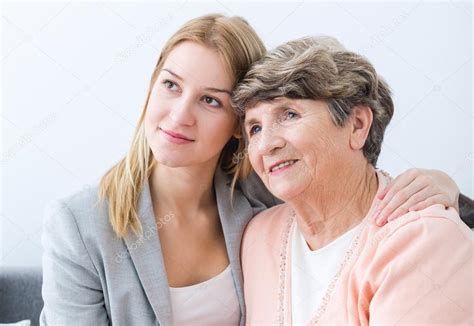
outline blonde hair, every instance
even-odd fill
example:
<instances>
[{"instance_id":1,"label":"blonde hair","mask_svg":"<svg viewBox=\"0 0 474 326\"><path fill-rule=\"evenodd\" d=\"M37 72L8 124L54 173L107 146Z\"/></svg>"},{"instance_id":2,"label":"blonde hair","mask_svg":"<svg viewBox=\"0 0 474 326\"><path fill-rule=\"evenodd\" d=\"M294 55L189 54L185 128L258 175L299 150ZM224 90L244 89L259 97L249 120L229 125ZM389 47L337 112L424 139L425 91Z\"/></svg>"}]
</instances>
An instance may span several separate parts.
<instances>
[{"instance_id":1,"label":"blonde hair","mask_svg":"<svg viewBox=\"0 0 474 326\"><path fill-rule=\"evenodd\" d=\"M222 56L231 75L235 81L233 87L241 80L253 62L258 60L266 53L263 43L249 24L241 17L228 17L218 14L212 14L196 18L183 25L168 41L163 48L152 75L144 107L135 130L132 143L126 156L106 172L99 182L99 196L101 200L108 199L108 211L110 222L116 235L120 238L127 236L129 226L136 235L142 235L143 231L138 214L138 207L139 197L146 180L150 177L155 161L144 132L144 119L151 91L165 61L171 51L180 43L186 41L191 41L208 46L218 51ZM243 140L232 137L223 149L219 163L226 172L233 177L231 186L233 190L237 181L247 175L251 169L249 163L245 160L235 161L235 153L240 153L244 151L245 145Z\"/></svg>"}]
</instances>

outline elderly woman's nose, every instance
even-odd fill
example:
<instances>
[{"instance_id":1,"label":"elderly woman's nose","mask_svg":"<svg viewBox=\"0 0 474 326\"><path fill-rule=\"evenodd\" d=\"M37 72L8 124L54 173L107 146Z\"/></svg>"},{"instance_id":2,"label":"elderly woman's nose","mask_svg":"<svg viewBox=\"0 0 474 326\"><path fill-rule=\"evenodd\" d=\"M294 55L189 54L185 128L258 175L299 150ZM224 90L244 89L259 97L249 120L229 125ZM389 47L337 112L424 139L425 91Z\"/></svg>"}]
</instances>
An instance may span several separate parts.
<instances>
[{"instance_id":1,"label":"elderly woman's nose","mask_svg":"<svg viewBox=\"0 0 474 326\"><path fill-rule=\"evenodd\" d=\"M261 155L268 155L272 154L275 150L284 146L285 142L283 138L278 131L279 128L271 127L266 128L262 128L261 135L258 141L257 148Z\"/></svg>"},{"instance_id":2,"label":"elderly woman's nose","mask_svg":"<svg viewBox=\"0 0 474 326\"><path fill-rule=\"evenodd\" d=\"M192 96L183 96L178 100L177 100L171 104L170 113L169 115L172 121L178 125L192 125L194 122L194 111L193 113L194 103Z\"/></svg>"}]
</instances>

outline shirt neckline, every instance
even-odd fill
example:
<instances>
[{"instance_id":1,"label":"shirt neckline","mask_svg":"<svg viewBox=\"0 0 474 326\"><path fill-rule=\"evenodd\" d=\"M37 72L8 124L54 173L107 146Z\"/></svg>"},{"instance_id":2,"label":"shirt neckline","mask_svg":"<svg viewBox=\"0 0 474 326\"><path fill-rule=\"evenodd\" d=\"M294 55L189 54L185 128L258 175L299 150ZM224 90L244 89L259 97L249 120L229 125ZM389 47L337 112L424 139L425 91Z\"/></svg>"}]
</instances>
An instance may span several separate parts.
<instances>
[{"instance_id":1,"label":"shirt neckline","mask_svg":"<svg viewBox=\"0 0 474 326\"><path fill-rule=\"evenodd\" d=\"M190 290L194 290L208 285L224 277L228 272L229 271L230 273L230 263L223 271L211 278L205 281L195 284L187 286L181 287L169 287L170 291L173 292L177 292Z\"/></svg>"}]
</instances>

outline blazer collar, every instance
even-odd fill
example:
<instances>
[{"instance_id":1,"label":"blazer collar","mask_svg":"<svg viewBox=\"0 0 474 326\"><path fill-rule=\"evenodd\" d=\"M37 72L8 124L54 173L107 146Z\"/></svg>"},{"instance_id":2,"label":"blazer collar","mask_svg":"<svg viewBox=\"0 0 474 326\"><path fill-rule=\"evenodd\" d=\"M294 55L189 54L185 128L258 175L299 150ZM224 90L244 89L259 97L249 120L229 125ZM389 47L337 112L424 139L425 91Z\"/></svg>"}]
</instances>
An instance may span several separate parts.
<instances>
[{"instance_id":1,"label":"blazer collar","mask_svg":"<svg viewBox=\"0 0 474 326\"><path fill-rule=\"evenodd\" d=\"M171 307L169 287L159 238L158 229L162 224L156 223L153 208L148 180L146 180L139 198L138 209L138 213L143 229L143 237L139 239L131 230L125 240L125 242L139 278L146 295L160 324L167 325L171 325Z\"/></svg>"},{"instance_id":2,"label":"blazer collar","mask_svg":"<svg viewBox=\"0 0 474 326\"><path fill-rule=\"evenodd\" d=\"M129 232L124 240L146 295L160 324L167 325L172 324L172 316L169 286L160 243L158 231L161 224L156 222L150 192L149 183L146 179L139 199L138 212L143 230L143 239L138 238L133 232ZM243 281L240 260L240 251L242 235L245 227L252 217L253 212L249 203L240 190L235 189L232 205L230 199L229 178L224 171L218 168L214 176L214 186L219 214L223 230L227 251L241 309L242 316L244 316L244 300L242 291Z\"/></svg>"},{"instance_id":3,"label":"blazer collar","mask_svg":"<svg viewBox=\"0 0 474 326\"><path fill-rule=\"evenodd\" d=\"M243 279L240 258L241 242L244 230L246 226L253 216L253 211L247 199L239 189L234 189L232 203L230 199L230 179L224 171L217 169L214 179L214 183L216 194L217 205L222 226L228 255L233 276L242 316L240 325L244 325L245 307L243 293Z\"/></svg>"}]
</instances>

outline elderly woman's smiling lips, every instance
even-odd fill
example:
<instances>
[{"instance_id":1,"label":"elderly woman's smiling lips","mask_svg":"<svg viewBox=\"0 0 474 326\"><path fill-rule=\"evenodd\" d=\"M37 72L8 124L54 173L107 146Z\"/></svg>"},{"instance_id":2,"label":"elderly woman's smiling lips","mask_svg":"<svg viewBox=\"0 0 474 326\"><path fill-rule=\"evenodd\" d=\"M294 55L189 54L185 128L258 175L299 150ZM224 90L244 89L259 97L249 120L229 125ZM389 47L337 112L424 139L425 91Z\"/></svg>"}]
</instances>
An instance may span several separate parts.
<instances>
[{"instance_id":1,"label":"elderly woman's smiling lips","mask_svg":"<svg viewBox=\"0 0 474 326\"><path fill-rule=\"evenodd\" d=\"M289 170L293 167L294 164L298 162L298 160L282 160L270 165L270 167L266 170L268 171L268 175L274 176L279 175Z\"/></svg>"}]
</instances>

